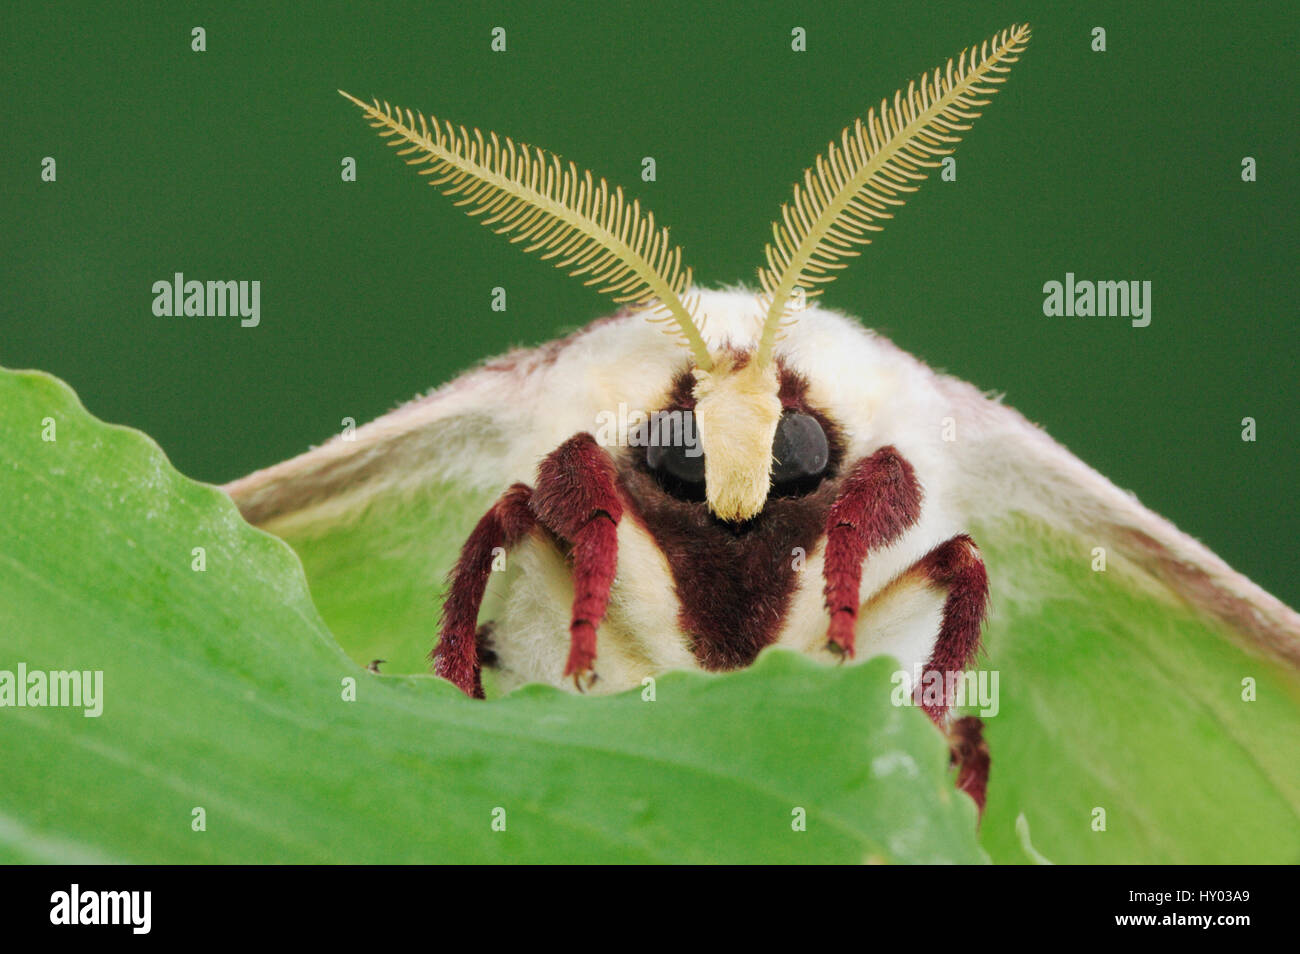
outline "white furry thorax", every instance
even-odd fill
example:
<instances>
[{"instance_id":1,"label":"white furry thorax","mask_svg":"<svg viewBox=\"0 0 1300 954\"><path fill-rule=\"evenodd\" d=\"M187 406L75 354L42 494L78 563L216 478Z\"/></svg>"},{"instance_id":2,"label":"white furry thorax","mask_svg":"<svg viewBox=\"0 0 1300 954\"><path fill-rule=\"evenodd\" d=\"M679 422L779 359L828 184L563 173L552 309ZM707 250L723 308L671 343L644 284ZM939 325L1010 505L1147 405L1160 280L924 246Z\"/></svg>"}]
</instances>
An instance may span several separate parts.
<instances>
[{"instance_id":1,"label":"white furry thorax","mask_svg":"<svg viewBox=\"0 0 1300 954\"><path fill-rule=\"evenodd\" d=\"M913 463L926 494L926 505L915 529L869 562L861 585L864 604L896 582L896 578L938 542L962 530L960 518L944 506L941 428L949 409L927 368L847 316L811 306L788 328L774 350L778 362L808 381L807 401L836 421L850 464L890 443ZM677 375L691 367L690 354L657 326L634 313L597 322L569 338L553 352L534 352L525 374L549 397L516 432L529 449L521 455L513 478L529 483L538 460L576 432L596 432L594 414L616 411L620 404L647 415L659 409ZM605 622L600 626L595 691L619 691L667 669L699 667L689 649L690 635L680 631L672 574L665 558L643 527L626 518L619 526L619 569ZM532 539L520 550L516 571L497 595L494 643L502 663L503 689L531 681L550 681L563 667L571 587L565 564L544 540ZM864 611L859 623L859 657L888 653L910 668L927 660L938 632L942 595L920 584L892 586L889 596ZM712 352L753 350L762 326L762 303L751 291L727 290L700 293L704 337ZM806 559L776 644L830 660L836 658L825 648L827 618L822 603L821 543Z\"/></svg>"},{"instance_id":2,"label":"white furry thorax","mask_svg":"<svg viewBox=\"0 0 1300 954\"><path fill-rule=\"evenodd\" d=\"M913 466L924 497L919 520L903 537L863 564L857 658L888 652L909 668L926 660L937 636L941 593L897 578L940 540L1010 517L1029 517L1132 562L1136 579L1162 600L1188 599L1285 657L1300 662L1300 617L1197 542L1120 490L1010 408L959 379L937 373L851 317L812 305L786 328L774 351L777 361L807 381L806 401L836 422L847 466L890 444ZM561 340L494 359L357 430L354 442L336 440L227 486L249 518L287 535L351 519L377 497L403 497L426 485L451 485L491 499L515 482L534 483L540 460L578 432L598 433L602 415L660 410L677 376L692 368L690 352L639 313L625 312L593 323ZM605 622L599 628L596 692L637 686L645 676L697 664L679 627L674 584L666 559L644 529L626 518L619 525L618 569ZM509 572L491 580L481 619L494 619L496 650L503 663L502 689L537 680L572 688L561 676L568 644L567 623L573 591L566 562L550 542L535 534L521 546ZM756 346L764 315L758 295L744 289L698 292L708 350L750 351ZM826 656L821 546L808 555L776 644ZM1014 579L993 578L993 607L1040 596Z\"/></svg>"}]
</instances>

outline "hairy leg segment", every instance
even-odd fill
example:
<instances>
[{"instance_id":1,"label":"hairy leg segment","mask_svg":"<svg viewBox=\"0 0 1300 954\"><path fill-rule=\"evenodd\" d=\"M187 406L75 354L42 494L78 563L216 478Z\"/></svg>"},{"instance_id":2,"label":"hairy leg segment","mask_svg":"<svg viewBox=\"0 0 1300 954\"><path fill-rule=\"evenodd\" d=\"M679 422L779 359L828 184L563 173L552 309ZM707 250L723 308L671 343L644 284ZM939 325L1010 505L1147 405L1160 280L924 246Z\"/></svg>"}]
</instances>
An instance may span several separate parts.
<instances>
[{"instance_id":1,"label":"hairy leg segment","mask_svg":"<svg viewBox=\"0 0 1300 954\"><path fill-rule=\"evenodd\" d=\"M589 434L583 433L567 440L540 463L536 490L522 483L511 486L480 520L465 543L451 575L449 593L443 607L438 643L433 652L436 673L477 699L483 697L476 637L478 615L497 549L510 550L537 526L547 530L571 550L575 592L570 627L570 650L565 671L581 689L581 678L590 671L596 655L596 630L604 616L617 564L617 525L623 512L612 461Z\"/></svg>"},{"instance_id":2,"label":"hairy leg segment","mask_svg":"<svg viewBox=\"0 0 1300 954\"><path fill-rule=\"evenodd\" d=\"M829 614L828 645L850 658L854 653L863 564L873 552L889 546L918 521L924 496L909 462L890 445L859 461L850 471L828 515L824 567L826 608ZM945 673L963 670L977 654L988 603L988 578L977 548L970 536L959 534L937 545L901 575L921 578L925 583L946 591L940 633L924 670ZM966 717L948 725L948 712L953 700L945 695L940 701L923 701L923 708L934 722L948 734L952 759L958 773L957 788L968 793L983 811L990 762L980 720Z\"/></svg>"}]
</instances>

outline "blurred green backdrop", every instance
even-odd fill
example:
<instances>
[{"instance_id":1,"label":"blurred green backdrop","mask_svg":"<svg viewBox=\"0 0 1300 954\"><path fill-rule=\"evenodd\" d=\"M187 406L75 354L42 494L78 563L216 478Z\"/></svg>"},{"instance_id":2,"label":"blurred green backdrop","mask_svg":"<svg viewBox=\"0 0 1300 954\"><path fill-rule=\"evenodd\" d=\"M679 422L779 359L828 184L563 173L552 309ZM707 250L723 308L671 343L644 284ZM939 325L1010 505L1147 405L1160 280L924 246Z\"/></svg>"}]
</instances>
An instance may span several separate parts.
<instances>
[{"instance_id":1,"label":"blurred green backdrop","mask_svg":"<svg viewBox=\"0 0 1300 954\"><path fill-rule=\"evenodd\" d=\"M922 71L1020 19L1034 25L1034 41L1010 81L958 152L957 182L931 181L826 297L934 365L997 391L1076 453L1294 606L1300 599L1292 556L1297 535L1296 336L1296 19L1292 7L1108 3L530 3L314 4L296 11L263 4L5 4L0 23L5 80L0 365L48 369L70 382L94 414L148 431L187 475L220 482L319 444L349 415L361 423L508 346L541 342L610 310L605 301L468 222L395 160L335 88L392 101L545 146L627 187L671 227L704 285L753 281L770 221L807 163L845 123ZM261 280L262 325L244 330L235 319L155 318L151 285L179 271L192 278ZM1119 318L1045 318L1041 285L1070 271L1081 278L1152 280L1153 323L1142 330ZM490 311L490 289L508 289L509 312ZM641 157L656 157L658 181L640 182ZM341 157L357 158L358 182L341 182ZM1241 182L1242 157L1257 158L1259 181ZM488 48L494 26L507 29L508 52ZM793 27L807 29L808 52L790 51ZM1094 26L1107 29L1107 53L1089 49ZM1258 420L1257 443L1240 440L1244 416ZM57 182L39 180L44 156L57 159ZM190 50L194 26L206 29L207 52Z\"/></svg>"}]
</instances>

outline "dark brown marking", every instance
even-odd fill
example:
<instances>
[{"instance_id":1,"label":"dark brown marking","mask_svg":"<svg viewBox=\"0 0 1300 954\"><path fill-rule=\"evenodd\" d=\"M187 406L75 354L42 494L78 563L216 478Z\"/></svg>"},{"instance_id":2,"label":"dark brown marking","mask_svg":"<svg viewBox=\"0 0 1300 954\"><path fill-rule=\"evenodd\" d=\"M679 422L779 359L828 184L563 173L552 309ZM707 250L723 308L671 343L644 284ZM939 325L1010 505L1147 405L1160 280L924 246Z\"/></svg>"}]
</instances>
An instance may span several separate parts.
<instances>
[{"instance_id":1,"label":"dark brown marking","mask_svg":"<svg viewBox=\"0 0 1300 954\"><path fill-rule=\"evenodd\" d=\"M753 519L739 526L716 520L703 501L677 499L665 492L646 464L643 448L631 448L619 458L619 476L633 517L648 530L670 566L679 603L679 624L692 640L692 650L703 668L716 671L747 667L762 649L777 639L796 585L795 549L810 553L821 536L839 484L835 476L843 458L843 442L835 425L821 410L806 404L807 382L799 375L779 366L782 404L816 417L827 434L830 451L827 477L815 491L804 496L770 497L762 511ZM685 370L674 380L661 410L692 409L693 376Z\"/></svg>"},{"instance_id":2,"label":"dark brown marking","mask_svg":"<svg viewBox=\"0 0 1300 954\"><path fill-rule=\"evenodd\" d=\"M489 621L478 627L476 634L476 645L480 667L494 670L499 664L499 659L493 642L494 626L493 622Z\"/></svg>"}]
</instances>

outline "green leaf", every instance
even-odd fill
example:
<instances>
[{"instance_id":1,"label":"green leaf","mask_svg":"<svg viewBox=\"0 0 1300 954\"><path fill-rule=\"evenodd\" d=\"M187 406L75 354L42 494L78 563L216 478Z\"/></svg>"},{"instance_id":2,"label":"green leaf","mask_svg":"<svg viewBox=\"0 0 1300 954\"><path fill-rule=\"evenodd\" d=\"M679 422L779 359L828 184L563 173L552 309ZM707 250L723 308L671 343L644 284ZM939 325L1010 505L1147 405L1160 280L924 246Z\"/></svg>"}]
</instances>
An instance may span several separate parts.
<instances>
[{"instance_id":1,"label":"green leaf","mask_svg":"<svg viewBox=\"0 0 1300 954\"><path fill-rule=\"evenodd\" d=\"M344 520L313 521L300 519L268 528L291 544L302 561L317 607L336 639L352 659L363 666L382 658L385 672L393 674L425 673L430 669L429 654L436 641L437 622L449 574L463 542L493 498L447 485L435 485L396 498L380 497Z\"/></svg>"},{"instance_id":2,"label":"green leaf","mask_svg":"<svg viewBox=\"0 0 1300 954\"><path fill-rule=\"evenodd\" d=\"M587 699L536 686L491 703L473 702L432 676L381 677L361 669L341 652L311 603L301 566L286 544L245 524L226 495L178 475L147 437L91 419L64 385L43 374L0 372L0 670L102 670L103 712L95 718L76 708L0 708L0 860L29 862L796 861L980 862L973 803L952 789L945 743L919 711L890 705L890 661L829 669L790 654L769 652L751 669L723 677L678 672L659 679L653 703L638 693ZM192 831L193 809L205 809L206 831ZM491 830L496 808L505 809L506 831ZM356 702L343 700L344 680L356 680ZM806 810L807 831L791 828L797 808ZM42 440L52 419L57 440ZM207 568L193 569L201 546Z\"/></svg>"},{"instance_id":3,"label":"green leaf","mask_svg":"<svg viewBox=\"0 0 1300 954\"><path fill-rule=\"evenodd\" d=\"M980 841L995 861L1023 863L1027 852L1016 825L1032 833L1034 853L1058 863L1297 863L1300 857L1300 680L1294 668L1245 647L1248 639L1159 591L1137 566L1113 559L1105 572L1091 571L1090 545L1027 521L1023 525L974 528L992 580L993 606L981 667L999 671L1000 711L984 723L993 763ZM1254 680L1255 701L1245 699L1245 679ZM1093 827L1103 811L1105 831Z\"/></svg>"},{"instance_id":4,"label":"green leaf","mask_svg":"<svg viewBox=\"0 0 1300 954\"><path fill-rule=\"evenodd\" d=\"M1000 712L985 721L992 762L988 809L980 831L981 844L997 862L1021 863L1031 859L1015 823L1023 815L1038 855L1059 863L1300 862L1300 673L1251 650L1248 639L1178 601L1139 567L1113 556L1106 572L1091 571L1093 541L1077 539L1026 518L971 527L989 569L993 600L980 667L999 672ZM416 502L395 494L379 499L351 520L319 518L276 527L301 554L321 610L355 660L387 657L421 669L436 608L430 602L473 523L492 498L460 499L441 486ZM1245 678L1255 679L1256 701L1243 700Z\"/></svg>"}]
</instances>

